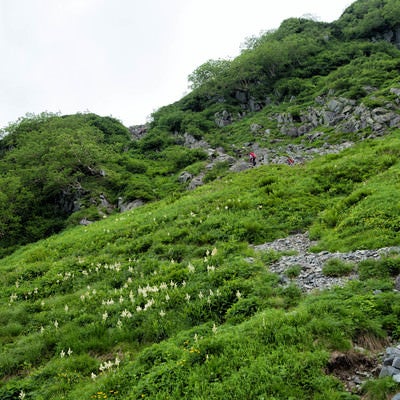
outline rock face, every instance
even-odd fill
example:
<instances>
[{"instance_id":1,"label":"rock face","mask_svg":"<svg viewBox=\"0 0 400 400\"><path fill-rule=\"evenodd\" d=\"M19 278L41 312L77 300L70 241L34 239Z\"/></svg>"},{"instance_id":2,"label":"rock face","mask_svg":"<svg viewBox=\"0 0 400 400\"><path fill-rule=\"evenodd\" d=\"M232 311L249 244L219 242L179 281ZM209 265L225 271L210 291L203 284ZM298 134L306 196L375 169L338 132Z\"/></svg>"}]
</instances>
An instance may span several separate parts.
<instances>
[{"instance_id":1,"label":"rock face","mask_svg":"<svg viewBox=\"0 0 400 400\"><path fill-rule=\"evenodd\" d=\"M290 113L282 113L276 114L273 118L277 121L280 132L284 135L291 137L296 137L303 136L321 126L334 127L337 132L348 133L357 133L366 129L372 130L372 135L378 136L384 134L388 128L400 127L399 103L400 93L400 89L396 88L392 88L391 93L397 96L396 100L392 103L388 103L381 107L369 108L363 104L357 104L355 100L348 99L340 97L319 97L315 99L317 107L309 107L298 115L293 115Z\"/></svg>"},{"instance_id":2,"label":"rock face","mask_svg":"<svg viewBox=\"0 0 400 400\"><path fill-rule=\"evenodd\" d=\"M146 135L148 130L148 126L146 125L135 125L128 128L132 136L132 139L137 140L141 139Z\"/></svg>"}]
</instances>

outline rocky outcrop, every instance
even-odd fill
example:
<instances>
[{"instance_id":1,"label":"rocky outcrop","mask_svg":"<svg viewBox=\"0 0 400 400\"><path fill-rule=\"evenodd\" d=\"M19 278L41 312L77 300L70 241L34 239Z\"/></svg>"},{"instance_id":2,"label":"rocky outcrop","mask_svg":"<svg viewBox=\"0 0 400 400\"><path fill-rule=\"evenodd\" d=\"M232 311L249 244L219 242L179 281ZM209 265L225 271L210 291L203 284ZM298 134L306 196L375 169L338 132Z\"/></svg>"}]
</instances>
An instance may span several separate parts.
<instances>
[{"instance_id":1,"label":"rocky outcrop","mask_svg":"<svg viewBox=\"0 0 400 400\"><path fill-rule=\"evenodd\" d=\"M370 108L362 104L357 104L355 100L348 99L341 97L319 97L315 99L317 106L313 107L309 107L297 115L290 113L280 113L271 117L278 123L278 128L283 135L291 137L297 137L307 135L319 127L333 127L337 132L348 133L356 133L368 130L372 132L372 135L378 136L383 134L390 128L395 128L400 127L400 110L399 105L400 93L400 89L392 87L391 92L397 97L393 103L388 103L380 107Z\"/></svg>"},{"instance_id":2,"label":"rocky outcrop","mask_svg":"<svg viewBox=\"0 0 400 400\"><path fill-rule=\"evenodd\" d=\"M137 140L139 140L143 138L147 133L149 128L147 124L143 124L141 125L135 125L128 128L132 136L132 139Z\"/></svg>"},{"instance_id":3,"label":"rocky outcrop","mask_svg":"<svg viewBox=\"0 0 400 400\"><path fill-rule=\"evenodd\" d=\"M135 208L139 207L145 204L143 200L139 199L137 199L132 201L126 202L120 197L118 200L117 206L120 212L128 211Z\"/></svg>"}]
</instances>

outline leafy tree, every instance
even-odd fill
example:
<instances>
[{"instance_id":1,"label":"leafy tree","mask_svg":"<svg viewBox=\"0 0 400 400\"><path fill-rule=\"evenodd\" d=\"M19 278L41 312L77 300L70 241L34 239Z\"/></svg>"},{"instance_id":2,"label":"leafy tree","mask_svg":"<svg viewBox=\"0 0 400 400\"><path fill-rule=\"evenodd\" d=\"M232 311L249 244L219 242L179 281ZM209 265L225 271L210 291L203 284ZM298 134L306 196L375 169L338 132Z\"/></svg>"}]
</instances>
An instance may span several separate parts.
<instances>
[{"instance_id":1,"label":"leafy tree","mask_svg":"<svg viewBox=\"0 0 400 400\"><path fill-rule=\"evenodd\" d=\"M193 72L188 76L188 80L190 84L190 89L196 89L208 83L214 82L218 80L218 79L222 79L229 73L229 69L231 64L231 60L221 59L213 60L211 59L206 62L200 66Z\"/></svg>"}]
</instances>

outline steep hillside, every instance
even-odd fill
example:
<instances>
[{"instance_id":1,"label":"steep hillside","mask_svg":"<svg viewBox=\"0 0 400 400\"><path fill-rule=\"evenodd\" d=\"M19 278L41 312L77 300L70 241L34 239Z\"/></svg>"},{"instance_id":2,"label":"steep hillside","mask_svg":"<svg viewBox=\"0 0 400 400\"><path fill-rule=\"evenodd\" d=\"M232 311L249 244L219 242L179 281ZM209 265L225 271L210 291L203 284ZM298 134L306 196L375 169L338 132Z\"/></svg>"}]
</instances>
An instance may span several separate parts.
<instances>
[{"instance_id":1,"label":"steep hillside","mask_svg":"<svg viewBox=\"0 0 400 400\"><path fill-rule=\"evenodd\" d=\"M188 77L193 90L182 99L155 112L149 126L127 128L114 119L91 114L34 116L25 118L7 128L0 143L0 285L0 399L239 399L387 400L399 394L400 324L400 62L397 35L400 25L400 6L393 0L358 0L333 24L295 18L284 21L278 30L248 40L242 54L233 60L209 60ZM258 154L255 167L247 160L250 150Z\"/></svg>"},{"instance_id":2,"label":"steep hillside","mask_svg":"<svg viewBox=\"0 0 400 400\"><path fill-rule=\"evenodd\" d=\"M394 291L394 279L400 272L400 248L395 248L386 256L348 263L327 263L322 272L328 277L357 273L358 278L342 288L306 295L296 285L296 277L303 272L299 264L294 264L282 274L274 272L271 267L282 255L276 251L257 251L251 246L309 230L316 251L348 251L352 249L397 246L399 242L398 191L400 131L381 139L366 141L336 155L322 156L303 165L267 165L240 173L231 173L221 179L189 192L176 200L173 196L84 227L78 227L24 248L1 260L1 341L0 370L3 377L0 398L17 398L23 393L31 399L124 398L226 398L226 392L233 398L356 398L361 389L354 386L353 397L335 376L335 368L328 374L331 353L340 352L345 357L351 357L355 345L365 361L371 364L369 377L379 365L377 354L390 340L399 340L399 292ZM368 382L372 391L383 387L387 394L395 389L395 383L387 379Z\"/></svg>"}]
</instances>

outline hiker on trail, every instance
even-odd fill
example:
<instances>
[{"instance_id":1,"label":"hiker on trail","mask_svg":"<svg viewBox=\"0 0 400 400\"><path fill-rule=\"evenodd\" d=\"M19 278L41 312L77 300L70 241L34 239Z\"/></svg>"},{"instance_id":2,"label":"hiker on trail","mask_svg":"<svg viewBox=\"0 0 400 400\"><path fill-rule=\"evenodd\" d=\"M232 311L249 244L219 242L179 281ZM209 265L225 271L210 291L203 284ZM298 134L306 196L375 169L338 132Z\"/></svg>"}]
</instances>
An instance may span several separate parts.
<instances>
[{"instance_id":1,"label":"hiker on trail","mask_svg":"<svg viewBox=\"0 0 400 400\"><path fill-rule=\"evenodd\" d=\"M288 165L292 166L294 163L294 159L290 157L288 157L287 161Z\"/></svg>"},{"instance_id":2,"label":"hiker on trail","mask_svg":"<svg viewBox=\"0 0 400 400\"><path fill-rule=\"evenodd\" d=\"M256 156L254 152L250 152L249 156L250 162L254 167L256 164Z\"/></svg>"}]
</instances>

